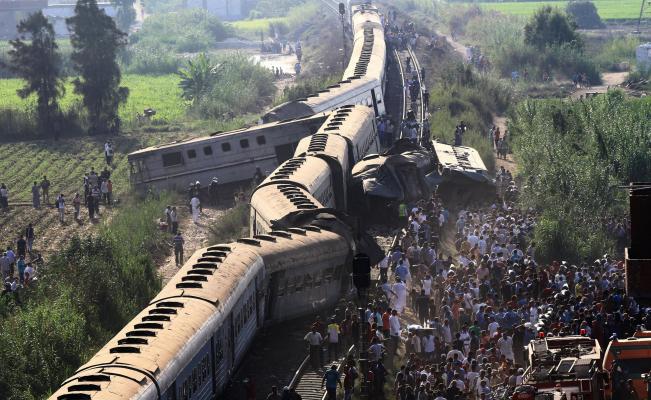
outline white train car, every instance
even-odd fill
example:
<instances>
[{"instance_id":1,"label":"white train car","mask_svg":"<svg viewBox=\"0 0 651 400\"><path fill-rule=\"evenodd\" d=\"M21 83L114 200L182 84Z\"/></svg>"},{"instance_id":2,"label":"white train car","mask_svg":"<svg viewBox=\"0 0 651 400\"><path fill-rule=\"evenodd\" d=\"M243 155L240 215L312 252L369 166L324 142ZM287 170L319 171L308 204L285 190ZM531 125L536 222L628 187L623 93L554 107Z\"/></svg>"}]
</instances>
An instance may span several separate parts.
<instances>
[{"instance_id":1,"label":"white train car","mask_svg":"<svg viewBox=\"0 0 651 400\"><path fill-rule=\"evenodd\" d=\"M178 190L186 188L188 184L198 180L206 186L215 176L221 185L238 184L250 181L259 167L263 171L272 171L283 162L291 157L299 141L303 138L315 133L326 119L326 115L322 114L314 116L260 125L249 128L171 143L142 149L129 154L130 178L132 186L139 190Z\"/></svg>"}]
</instances>

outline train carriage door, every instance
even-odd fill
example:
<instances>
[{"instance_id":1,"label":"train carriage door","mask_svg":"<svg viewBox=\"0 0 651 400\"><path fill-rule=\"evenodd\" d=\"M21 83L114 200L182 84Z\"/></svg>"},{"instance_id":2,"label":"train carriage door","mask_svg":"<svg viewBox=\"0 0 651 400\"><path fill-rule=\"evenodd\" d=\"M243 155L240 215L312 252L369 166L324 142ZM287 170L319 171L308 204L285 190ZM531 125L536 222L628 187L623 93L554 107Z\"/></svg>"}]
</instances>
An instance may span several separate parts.
<instances>
[{"instance_id":1,"label":"train carriage door","mask_svg":"<svg viewBox=\"0 0 651 400\"><path fill-rule=\"evenodd\" d=\"M298 144L298 142L291 143L275 146L275 152L277 161L279 165L284 162L293 157L296 148Z\"/></svg>"},{"instance_id":2,"label":"train carriage door","mask_svg":"<svg viewBox=\"0 0 651 400\"><path fill-rule=\"evenodd\" d=\"M378 108L377 97L376 99L375 89L372 89L371 91L372 101L374 112L376 117L380 116L380 114Z\"/></svg>"}]
</instances>

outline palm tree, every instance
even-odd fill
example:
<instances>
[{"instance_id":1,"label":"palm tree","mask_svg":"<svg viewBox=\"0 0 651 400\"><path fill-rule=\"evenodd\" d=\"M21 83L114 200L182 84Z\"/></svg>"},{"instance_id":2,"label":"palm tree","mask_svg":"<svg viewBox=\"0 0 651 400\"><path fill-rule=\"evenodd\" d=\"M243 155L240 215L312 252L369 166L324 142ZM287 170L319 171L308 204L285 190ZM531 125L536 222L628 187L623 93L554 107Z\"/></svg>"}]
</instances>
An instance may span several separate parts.
<instances>
[{"instance_id":1,"label":"palm tree","mask_svg":"<svg viewBox=\"0 0 651 400\"><path fill-rule=\"evenodd\" d=\"M178 85L182 90L182 98L193 102L198 101L201 97L210 92L216 81L219 73L223 68L223 64L212 65L205 53L201 53L195 60L188 60L187 67L176 72L182 78Z\"/></svg>"}]
</instances>

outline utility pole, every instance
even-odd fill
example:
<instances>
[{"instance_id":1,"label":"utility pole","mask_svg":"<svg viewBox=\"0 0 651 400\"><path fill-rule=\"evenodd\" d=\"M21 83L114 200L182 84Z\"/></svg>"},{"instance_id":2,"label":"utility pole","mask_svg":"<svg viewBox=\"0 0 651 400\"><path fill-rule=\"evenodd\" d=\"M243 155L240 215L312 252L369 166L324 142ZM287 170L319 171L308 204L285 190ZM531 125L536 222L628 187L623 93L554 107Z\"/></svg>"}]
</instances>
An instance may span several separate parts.
<instances>
[{"instance_id":1,"label":"utility pole","mask_svg":"<svg viewBox=\"0 0 651 400\"><path fill-rule=\"evenodd\" d=\"M634 33L639 34L641 33L641 22L644 10L644 8L646 0L642 0L641 5L640 12L638 20L637 29Z\"/></svg>"},{"instance_id":2,"label":"utility pole","mask_svg":"<svg viewBox=\"0 0 651 400\"><path fill-rule=\"evenodd\" d=\"M343 48L342 55L342 70L345 69L346 63L346 56L347 52L346 47L346 40L345 23L346 7L344 3L339 3L339 11L342 28L342 50Z\"/></svg>"}]
</instances>

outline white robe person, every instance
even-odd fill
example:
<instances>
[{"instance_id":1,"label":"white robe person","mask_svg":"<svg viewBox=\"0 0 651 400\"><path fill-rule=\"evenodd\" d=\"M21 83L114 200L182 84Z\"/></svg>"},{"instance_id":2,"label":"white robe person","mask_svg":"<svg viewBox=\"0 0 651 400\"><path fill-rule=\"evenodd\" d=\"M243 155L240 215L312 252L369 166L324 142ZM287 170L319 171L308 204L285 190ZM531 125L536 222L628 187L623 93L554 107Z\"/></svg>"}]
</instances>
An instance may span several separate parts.
<instances>
[{"instance_id":1,"label":"white robe person","mask_svg":"<svg viewBox=\"0 0 651 400\"><path fill-rule=\"evenodd\" d=\"M393 284L392 289L394 295L392 303L392 308L397 310L397 312L401 314L406 306L407 298L407 288L404 282L399 281Z\"/></svg>"},{"instance_id":2,"label":"white robe person","mask_svg":"<svg viewBox=\"0 0 651 400\"><path fill-rule=\"evenodd\" d=\"M194 198L193 196L190 202L192 210L192 218L194 223L197 224L198 222L200 209L199 208L200 204L200 200L195 196Z\"/></svg>"}]
</instances>

